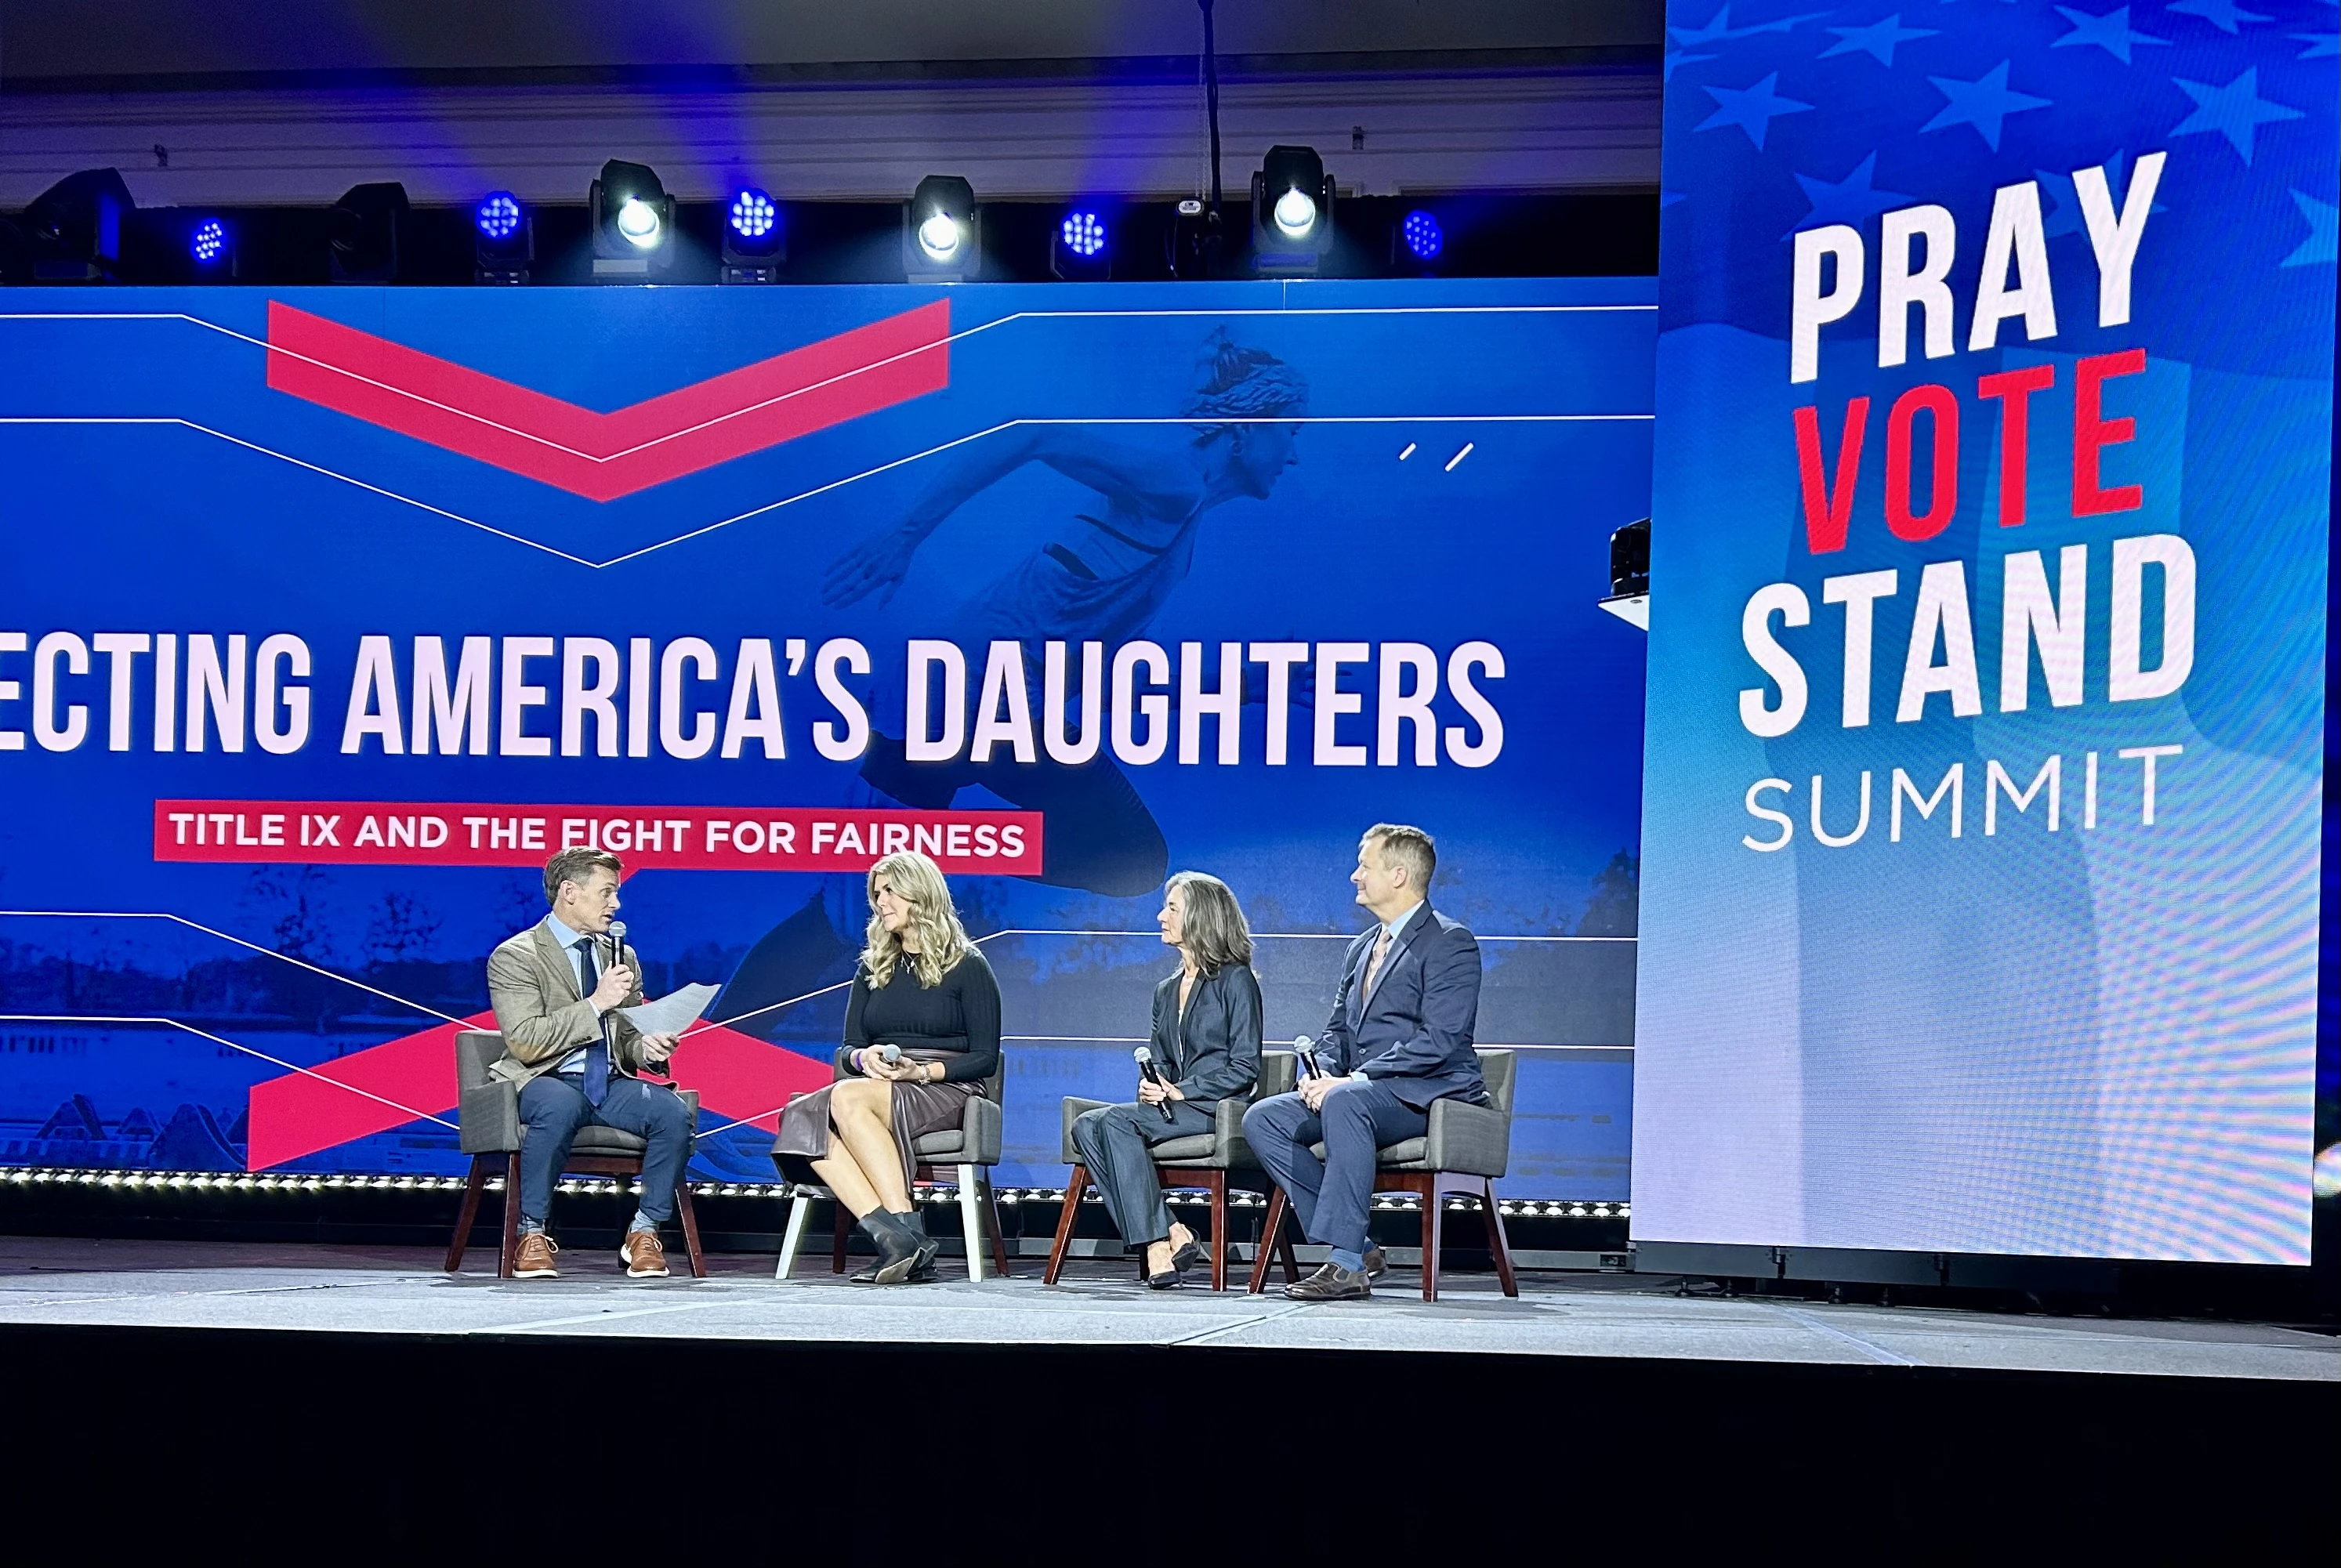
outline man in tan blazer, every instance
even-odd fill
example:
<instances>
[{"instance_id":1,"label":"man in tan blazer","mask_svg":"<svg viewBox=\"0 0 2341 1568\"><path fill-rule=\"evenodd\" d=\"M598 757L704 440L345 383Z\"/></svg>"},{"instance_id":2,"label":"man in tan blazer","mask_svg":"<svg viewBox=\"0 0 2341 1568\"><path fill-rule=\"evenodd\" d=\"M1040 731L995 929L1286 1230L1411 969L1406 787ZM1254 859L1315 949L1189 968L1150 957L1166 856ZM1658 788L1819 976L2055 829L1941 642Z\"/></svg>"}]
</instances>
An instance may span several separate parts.
<instances>
[{"instance_id":1,"label":"man in tan blazer","mask_svg":"<svg viewBox=\"0 0 2341 1568\"><path fill-rule=\"evenodd\" d=\"M630 1277L664 1277L668 1273L657 1227L674 1215L674 1191L689 1158L694 1128L689 1109L672 1087L639 1077L644 1067L661 1067L676 1046L675 1037L642 1034L615 1009L642 1002L637 955L610 930L618 909L621 862L604 850L564 849L547 862L543 882L551 911L546 919L499 944L487 962L490 996L507 1053L490 1071L520 1086L519 1109L528 1133L522 1148L521 1238L514 1275L522 1279L555 1277L554 1245L544 1228L553 1192L579 1128L603 1125L644 1138L640 1205L619 1254Z\"/></svg>"}]
</instances>

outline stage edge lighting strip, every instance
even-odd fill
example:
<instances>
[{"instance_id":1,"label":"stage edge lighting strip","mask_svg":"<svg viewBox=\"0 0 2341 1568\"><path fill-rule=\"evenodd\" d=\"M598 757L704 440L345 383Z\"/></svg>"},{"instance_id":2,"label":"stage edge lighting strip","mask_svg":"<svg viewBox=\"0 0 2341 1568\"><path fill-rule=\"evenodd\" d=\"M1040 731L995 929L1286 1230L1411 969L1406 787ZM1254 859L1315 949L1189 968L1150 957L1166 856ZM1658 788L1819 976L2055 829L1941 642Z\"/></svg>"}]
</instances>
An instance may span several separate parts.
<instances>
[{"instance_id":1,"label":"stage edge lighting strip","mask_svg":"<svg viewBox=\"0 0 2341 1568\"><path fill-rule=\"evenodd\" d=\"M462 1176L266 1174L189 1171L147 1171L70 1167L20 1166L0 1169L0 1185L18 1189L81 1188L129 1192L309 1193L376 1191L460 1192L468 1185ZM1627 1202L1529 1199L1499 1201L1499 1213L1509 1217L1626 1219L1631 1215ZM693 1197L792 1199L796 1196L828 1197L822 1189L786 1183L746 1183L710 1180L685 1183ZM560 1182L557 1191L568 1195L640 1193L640 1180L571 1178ZM1001 1187L992 1195L1003 1206L1025 1203L1063 1203L1064 1189ZM917 1189L916 1199L938 1206L957 1205L957 1187L942 1184ZM1380 1211L1420 1212L1420 1198L1378 1197L1372 1206ZM1208 1198L1186 1196L1204 1189L1170 1186L1168 1201L1181 1207L1204 1206ZM1264 1208L1266 1199L1254 1192L1230 1192L1230 1207ZM1478 1198L1449 1198L1447 1211L1478 1213L1482 1206ZM493 1176L483 1188L499 1194L506 1189L503 1176ZM1085 1194L1084 1203L1102 1202L1093 1186Z\"/></svg>"}]
</instances>

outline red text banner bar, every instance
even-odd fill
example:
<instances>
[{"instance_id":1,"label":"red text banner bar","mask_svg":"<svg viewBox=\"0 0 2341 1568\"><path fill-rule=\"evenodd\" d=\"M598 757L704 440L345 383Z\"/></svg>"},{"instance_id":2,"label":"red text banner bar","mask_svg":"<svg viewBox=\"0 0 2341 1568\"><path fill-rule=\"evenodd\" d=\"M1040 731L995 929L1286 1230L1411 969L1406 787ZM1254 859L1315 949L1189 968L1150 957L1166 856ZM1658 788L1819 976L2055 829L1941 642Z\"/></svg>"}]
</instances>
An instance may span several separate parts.
<instances>
[{"instance_id":1,"label":"red text banner bar","mask_svg":"<svg viewBox=\"0 0 2341 1568\"><path fill-rule=\"evenodd\" d=\"M1042 871L1042 817L1041 812L753 807L607 806L260 799L156 799L154 809L154 858L164 862L482 867L536 867L564 847L599 848L621 856L630 871L653 868L826 872L863 872L883 855L909 849L930 855L947 874L1033 876Z\"/></svg>"}]
</instances>

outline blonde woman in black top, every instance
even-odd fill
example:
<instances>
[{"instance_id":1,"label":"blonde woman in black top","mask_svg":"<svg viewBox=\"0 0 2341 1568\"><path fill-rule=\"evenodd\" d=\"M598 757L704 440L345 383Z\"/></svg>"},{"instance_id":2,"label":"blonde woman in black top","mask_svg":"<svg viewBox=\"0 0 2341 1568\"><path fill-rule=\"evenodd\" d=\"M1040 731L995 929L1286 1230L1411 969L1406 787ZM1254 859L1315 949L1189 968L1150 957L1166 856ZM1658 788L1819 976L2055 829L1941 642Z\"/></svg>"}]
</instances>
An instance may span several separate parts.
<instances>
[{"instance_id":1,"label":"blonde woman in black top","mask_svg":"<svg viewBox=\"0 0 2341 1568\"><path fill-rule=\"evenodd\" d=\"M1170 878L1157 919L1162 941L1180 953L1180 968L1160 982L1154 992L1150 1048L1162 1083L1141 1079L1138 1102L1093 1109L1076 1119L1071 1136L1116 1226L1127 1243L1144 1245L1148 1283L1157 1290L1176 1287L1200 1251L1192 1232L1170 1219L1148 1146L1163 1141L1210 1133L1219 1100L1250 1093L1259 1071L1262 1035L1260 988L1250 967L1251 940L1240 904L1226 883L1191 870Z\"/></svg>"},{"instance_id":2,"label":"blonde woman in black top","mask_svg":"<svg viewBox=\"0 0 2341 1568\"><path fill-rule=\"evenodd\" d=\"M946 882L932 859L911 850L885 856L868 873L872 916L849 999L837 1083L792 1103L783 1113L773 1157L794 1180L802 1165L854 1215L878 1250L877 1265L858 1278L888 1285L927 1275L938 1250L911 1197L917 1137L961 1125L966 1099L982 1093L1000 1059L1000 996L994 975L956 916ZM882 1047L898 1047L899 1060L887 1061Z\"/></svg>"}]
</instances>

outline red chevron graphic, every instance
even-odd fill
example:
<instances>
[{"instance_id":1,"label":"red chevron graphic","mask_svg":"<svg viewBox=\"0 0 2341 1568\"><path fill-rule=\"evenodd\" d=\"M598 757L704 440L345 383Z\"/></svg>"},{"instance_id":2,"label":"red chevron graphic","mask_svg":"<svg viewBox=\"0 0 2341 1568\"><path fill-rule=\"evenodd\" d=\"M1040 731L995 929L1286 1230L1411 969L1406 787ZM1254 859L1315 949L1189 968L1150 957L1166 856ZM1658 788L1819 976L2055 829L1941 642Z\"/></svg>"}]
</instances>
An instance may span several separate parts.
<instances>
[{"instance_id":1,"label":"red chevron graphic","mask_svg":"<svg viewBox=\"0 0 2341 1568\"><path fill-rule=\"evenodd\" d=\"M493 1012L483 1012L459 1023L444 1024L353 1054L303 1073L292 1073L256 1084L250 1089L247 1168L259 1171L355 1139L404 1126L414 1119L403 1107L442 1115L458 1103L453 1042L459 1028L494 1027ZM776 1109L796 1096L829 1084L831 1066L718 1025L699 1025L688 1033L672 1060L676 1083L701 1092L702 1108L721 1116L752 1118L752 1125L776 1131Z\"/></svg>"},{"instance_id":2,"label":"red chevron graphic","mask_svg":"<svg viewBox=\"0 0 2341 1568\"><path fill-rule=\"evenodd\" d=\"M268 386L598 501L606 501L949 386L949 303L941 300L609 413L597 412L273 301L269 312Z\"/></svg>"}]
</instances>

